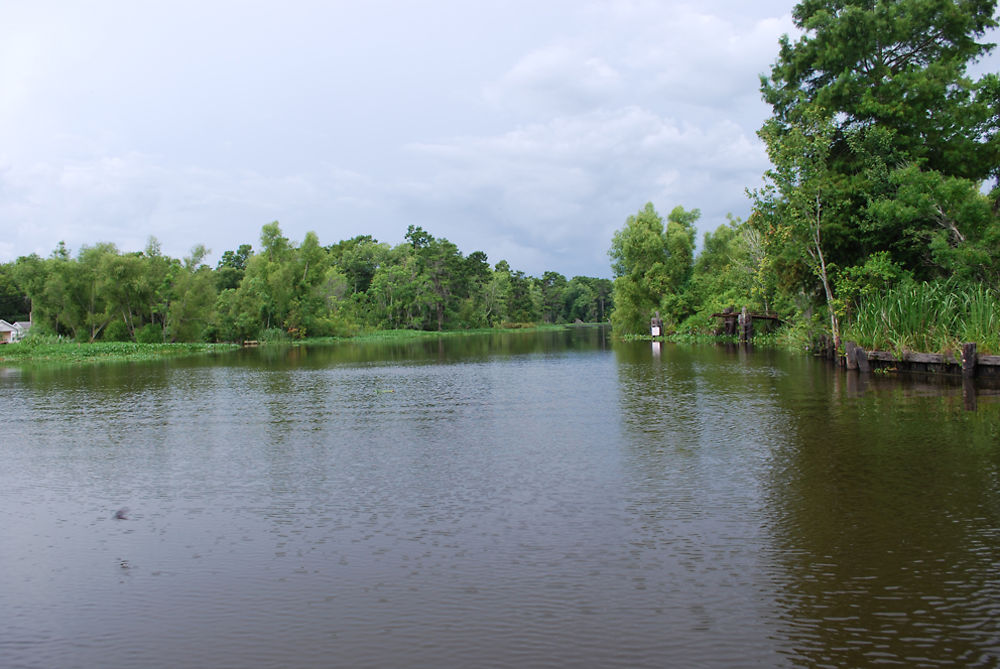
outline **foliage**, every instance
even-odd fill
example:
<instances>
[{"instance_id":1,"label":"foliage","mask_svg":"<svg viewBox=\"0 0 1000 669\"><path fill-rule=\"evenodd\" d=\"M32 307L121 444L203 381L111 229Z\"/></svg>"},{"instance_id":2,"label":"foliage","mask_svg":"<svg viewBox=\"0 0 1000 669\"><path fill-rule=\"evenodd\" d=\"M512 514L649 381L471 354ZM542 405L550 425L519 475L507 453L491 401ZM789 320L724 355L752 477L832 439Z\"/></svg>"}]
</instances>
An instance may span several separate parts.
<instances>
[{"instance_id":1,"label":"foliage","mask_svg":"<svg viewBox=\"0 0 1000 669\"><path fill-rule=\"evenodd\" d=\"M982 285L961 286L953 280L933 283L908 281L886 291L870 295L860 306L846 333L848 337L866 348L897 351L954 352L958 350L962 342L976 342L983 353L1000 352L1000 292Z\"/></svg>"},{"instance_id":2,"label":"foliage","mask_svg":"<svg viewBox=\"0 0 1000 669\"><path fill-rule=\"evenodd\" d=\"M190 343L170 344L144 344L132 342L114 342L102 341L91 343L78 343L53 335L38 335L32 334L20 342L0 347L0 362L21 364L26 363L89 364L99 362L134 362L196 354L224 352L235 348L230 344Z\"/></svg>"},{"instance_id":3,"label":"foliage","mask_svg":"<svg viewBox=\"0 0 1000 669\"><path fill-rule=\"evenodd\" d=\"M650 202L636 214L627 218L625 226L614 234L609 252L614 276L613 297L616 307L612 315L612 323L615 331L622 335L643 332L648 328L649 319L659 310L663 297L674 292L678 268L669 264L671 255L667 232L661 218Z\"/></svg>"},{"instance_id":4,"label":"foliage","mask_svg":"<svg viewBox=\"0 0 1000 669\"><path fill-rule=\"evenodd\" d=\"M287 238L276 221L261 227L259 254L248 243L224 254L214 270L203 262L209 250L197 244L183 260L165 257L154 237L142 253L121 253L110 243L83 247L75 257L61 243L49 258L27 256L0 266L0 297L9 292L9 304L31 313L35 332L49 332L77 341L158 343L212 341L288 341L305 338L353 336L364 328L403 328L438 331L499 326L504 323L527 324L605 318L612 306L610 280L575 276L570 282L556 272L546 272L542 280L511 269L504 260L492 268L481 250L464 256L454 244L413 225L406 231L405 242L393 248L364 235L323 247L315 233L308 232L300 244ZM17 311L2 315L26 321Z\"/></svg>"}]
</instances>

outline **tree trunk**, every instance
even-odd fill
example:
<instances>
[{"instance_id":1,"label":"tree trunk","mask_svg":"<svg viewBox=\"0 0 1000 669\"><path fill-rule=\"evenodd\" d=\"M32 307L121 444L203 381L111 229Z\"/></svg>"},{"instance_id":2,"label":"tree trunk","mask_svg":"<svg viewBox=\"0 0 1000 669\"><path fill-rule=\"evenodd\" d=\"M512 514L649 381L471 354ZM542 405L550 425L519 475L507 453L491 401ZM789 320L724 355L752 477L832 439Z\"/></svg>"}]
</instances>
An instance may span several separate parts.
<instances>
[{"instance_id":1,"label":"tree trunk","mask_svg":"<svg viewBox=\"0 0 1000 669\"><path fill-rule=\"evenodd\" d=\"M839 350L841 344L839 328L839 323L834 306L834 298L832 292L822 251L820 231L821 215L821 203L819 191L817 191L816 200L816 218L813 237L815 257L819 264L820 276L824 289L831 322L831 328L834 341L834 347Z\"/></svg>"}]
</instances>

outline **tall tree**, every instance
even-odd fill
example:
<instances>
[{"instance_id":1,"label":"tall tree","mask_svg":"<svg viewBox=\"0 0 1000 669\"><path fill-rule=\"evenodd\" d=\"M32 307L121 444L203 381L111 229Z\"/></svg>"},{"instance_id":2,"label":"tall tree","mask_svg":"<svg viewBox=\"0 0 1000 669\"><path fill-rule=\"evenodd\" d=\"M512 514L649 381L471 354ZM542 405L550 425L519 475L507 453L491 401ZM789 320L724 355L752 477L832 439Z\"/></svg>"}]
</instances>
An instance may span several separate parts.
<instances>
[{"instance_id":1,"label":"tall tree","mask_svg":"<svg viewBox=\"0 0 1000 669\"><path fill-rule=\"evenodd\" d=\"M829 118L831 129L828 168L842 177L831 184L850 205L847 214L831 224L825 237L830 259L840 265L862 264L867 255L879 250L889 250L897 261L919 271L929 258L925 244L940 221L914 208L897 208L890 217L883 202L912 196L914 187L924 187L932 197L934 181L950 178L968 179L975 190L987 178L1000 176L1000 78L993 72L974 80L967 75L968 66L995 46L981 39L996 24L997 0L802 0L793 10L794 23L804 32L795 42L783 37L778 59L761 84L762 97L774 108L769 131L776 138L821 112ZM932 176L922 178L914 169Z\"/></svg>"},{"instance_id":2,"label":"tall tree","mask_svg":"<svg viewBox=\"0 0 1000 669\"><path fill-rule=\"evenodd\" d=\"M613 327L621 334L637 333L646 331L651 316L660 308L662 299L671 289L672 283L667 264L670 254L663 220L650 202L636 214L628 217L623 228L614 234L610 251L614 278L613 297L615 308L611 318Z\"/></svg>"},{"instance_id":3,"label":"tall tree","mask_svg":"<svg viewBox=\"0 0 1000 669\"><path fill-rule=\"evenodd\" d=\"M810 105L824 109L833 117L835 144L831 157L851 159L845 143L851 131L883 133L891 137L894 156L952 176L979 179L1000 174L1000 117L997 74L988 74L976 81L967 77L967 65L992 49L994 45L980 40L996 23L997 0L803 0L792 10L795 23L805 33L793 44L787 36L782 39L779 56L769 77L762 77L762 93L780 124L796 123Z\"/></svg>"},{"instance_id":4,"label":"tall tree","mask_svg":"<svg viewBox=\"0 0 1000 669\"><path fill-rule=\"evenodd\" d=\"M835 177L827 166L834 128L832 121L816 109L790 126L779 126L773 119L759 132L767 147L769 157L774 167L765 174L765 187L753 192L757 210L766 217L768 238L774 244L786 245L804 254L807 264L822 283L835 344L840 345L840 332L829 267L824 248L823 235L827 218L837 216Z\"/></svg>"}]
</instances>

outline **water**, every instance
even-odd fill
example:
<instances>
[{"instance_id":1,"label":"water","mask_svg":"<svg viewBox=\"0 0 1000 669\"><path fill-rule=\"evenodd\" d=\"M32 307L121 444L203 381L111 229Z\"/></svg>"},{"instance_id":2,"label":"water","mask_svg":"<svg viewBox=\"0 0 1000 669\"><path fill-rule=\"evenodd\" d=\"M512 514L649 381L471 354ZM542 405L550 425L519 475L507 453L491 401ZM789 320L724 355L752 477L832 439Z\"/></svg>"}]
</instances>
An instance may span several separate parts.
<instances>
[{"instance_id":1,"label":"water","mask_svg":"<svg viewBox=\"0 0 1000 669\"><path fill-rule=\"evenodd\" d=\"M601 330L584 330L301 349L243 351L226 357L81 369L5 370L0 381L0 667L550 667L1000 665L1000 401L983 394L975 412L964 411L961 387L874 378L865 383L802 355L693 346L610 343Z\"/></svg>"}]
</instances>

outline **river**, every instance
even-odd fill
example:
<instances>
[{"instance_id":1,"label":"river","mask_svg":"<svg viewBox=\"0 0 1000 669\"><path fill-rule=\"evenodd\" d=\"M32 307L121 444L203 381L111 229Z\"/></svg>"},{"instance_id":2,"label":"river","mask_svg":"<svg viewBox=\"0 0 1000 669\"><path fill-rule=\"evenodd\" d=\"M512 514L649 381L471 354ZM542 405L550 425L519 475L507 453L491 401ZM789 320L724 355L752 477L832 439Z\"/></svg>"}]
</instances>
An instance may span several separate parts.
<instances>
[{"instance_id":1,"label":"river","mask_svg":"<svg viewBox=\"0 0 1000 669\"><path fill-rule=\"evenodd\" d=\"M965 411L960 386L855 375L795 353L692 345L612 342L603 329L583 328L563 331L260 350L158 363L0 370L0 667L552 667L1000 665L1000 400L981 396L977 411Z\"/></svg>"}]
</instances>

